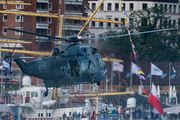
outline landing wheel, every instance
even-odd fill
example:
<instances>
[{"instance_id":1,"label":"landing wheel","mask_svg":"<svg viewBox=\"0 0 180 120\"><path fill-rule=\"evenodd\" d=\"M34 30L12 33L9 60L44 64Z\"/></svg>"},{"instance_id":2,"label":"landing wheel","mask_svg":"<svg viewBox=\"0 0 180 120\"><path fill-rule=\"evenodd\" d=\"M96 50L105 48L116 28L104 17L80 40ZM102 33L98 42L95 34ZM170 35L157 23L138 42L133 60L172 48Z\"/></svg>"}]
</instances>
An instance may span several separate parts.
<instances>
[{"instance_id":1,"label":"landing wheel","mask_svg":"<svg viewBox=\"0 0 180 120\"><path fill-rule=\"evenodd\" d=\"M48 90L47 88L45 94L44 92L45 98L48 94Z\"/></svg>"},{"instance_id":2,"label":"landing wheel","mask_svg":"<svg viewBox=\"0 0 180 120\"><path fill-rule=\"evenodd\" d=\"M98 82L97 83L98 86L102 84L101 83L100 81Z\"/></svg>"}]
</instances>

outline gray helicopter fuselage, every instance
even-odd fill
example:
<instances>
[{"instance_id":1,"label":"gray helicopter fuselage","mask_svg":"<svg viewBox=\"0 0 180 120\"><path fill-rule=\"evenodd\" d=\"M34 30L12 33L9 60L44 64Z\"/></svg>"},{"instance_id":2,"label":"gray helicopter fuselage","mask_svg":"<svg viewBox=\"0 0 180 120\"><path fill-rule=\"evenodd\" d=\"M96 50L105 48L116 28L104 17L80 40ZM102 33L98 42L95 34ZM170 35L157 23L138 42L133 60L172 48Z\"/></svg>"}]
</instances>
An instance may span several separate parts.
<instances>
[{"instance_id":1,"label":"gray helicopter fuselage","mask_svg":"<svg viewBox=\"0 0 180 120\"><path fill-rule=\"evenodd\" d=\"M46 87L59 87L63 85L70 85L88 83L92 83L99 82L104 79L105 79L105 67L101 57L98 53L97 55L97 50L95 47L85 46L81 46L78 44L64 44L59 47L54 48L52 52L52 56L50 57L34 60L29 62L25 62L21 59L17 57L13 58L23 72L25 74L39 78L44 80Z\"/></svg>"}]
</instances>

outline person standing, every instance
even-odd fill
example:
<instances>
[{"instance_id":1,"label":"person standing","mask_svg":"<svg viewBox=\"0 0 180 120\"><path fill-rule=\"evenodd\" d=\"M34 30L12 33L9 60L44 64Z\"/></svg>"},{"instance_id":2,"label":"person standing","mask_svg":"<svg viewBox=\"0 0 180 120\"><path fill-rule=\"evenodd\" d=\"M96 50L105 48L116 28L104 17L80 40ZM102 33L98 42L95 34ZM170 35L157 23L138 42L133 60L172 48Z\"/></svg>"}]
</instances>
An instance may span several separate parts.
<instances>
[{"instance_id":1,"label":"person standing","mask_svg":"<svg viewBox=\"0 0 180 120\"><path fill-rule=\"evenodd\" d=\"M10 120L14 120L14 117L11 113Z\"/></svg>"},{"instance_id":2,"label":"person standing","mask_svg":"<svg viewBox=\"0 0 180 120\"><path fill-rule=\"evenodd\" d=\"M145 119L145 112L143 108L142 111L142 118Z\"/></svg>"},{"instance_id":3,"label":"person standing","mask_svg":"<svg viewBox=\"0 0 180 120\"><path fill-rule=\"evenodd\" d=\"M64 111L63 118L63 120L67 119L66 118L66 115Z\"/></svg>"},{"instance_id":4,"label":"person standing","mask_svg":"<svg viewBox=\"0 0 180 120\"><path fill-rule=\"evenodd\" d=\"M14 120L18 120L18 115L16 113L14 116Z\"/></svg>"}]
</instances>

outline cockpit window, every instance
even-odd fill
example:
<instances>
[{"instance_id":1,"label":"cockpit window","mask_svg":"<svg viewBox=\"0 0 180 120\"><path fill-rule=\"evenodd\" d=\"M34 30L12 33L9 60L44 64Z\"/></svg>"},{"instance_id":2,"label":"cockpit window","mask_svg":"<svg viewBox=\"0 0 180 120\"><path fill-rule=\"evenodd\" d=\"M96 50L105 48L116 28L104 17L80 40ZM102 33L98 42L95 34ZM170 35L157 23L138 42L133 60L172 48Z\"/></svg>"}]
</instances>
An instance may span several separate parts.
<instances>
[{"instance_id":1,"label":"cockpit window","mask_svg":"<svg viewBox=\"0 0 180 120\"><path fill-rule=\"evenodd\" d=\"M92 62L91 61L90 66L89 68L93 68L94 66Z\"/></svg>"},{"instance_id":2,"label":"cockpit window","mask_svg":"<svg viewBox=\"0 0 180 120\"><path fill-rule=\"evenodd\" d=\"M81 64L82 70L85 70L85 66L83 61Z\"/></svg>"}]
</instances>

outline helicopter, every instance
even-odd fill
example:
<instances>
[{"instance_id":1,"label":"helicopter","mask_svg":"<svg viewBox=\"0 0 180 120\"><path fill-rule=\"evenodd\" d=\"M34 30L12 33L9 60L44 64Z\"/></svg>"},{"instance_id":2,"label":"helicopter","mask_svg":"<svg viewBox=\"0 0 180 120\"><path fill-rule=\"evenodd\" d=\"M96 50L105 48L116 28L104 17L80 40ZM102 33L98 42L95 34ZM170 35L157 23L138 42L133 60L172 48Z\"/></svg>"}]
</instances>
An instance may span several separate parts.
<instances>
[{"instance_id":1,"label":"helicopter","mask_svg":"<svg viewBox=\"0 0 180 120\"><path fill-rule=\"evenodd\" d=\"M13 58L24 74L39 78L45 80L43 81L46 87L47 91L45 92L45 96L47 96L49 87L58 87L68 85L72 85L92 83L97 83L97 85L100 85L102 80L106 78L106 74L104 61L103 61L101 56L98 52L97 47L93 46L82 46L78 43L85 40L92 40L109 38L126 36L133 35L162 31L169 30L173 30L173 28L167 29L156 30L143 32L128 34L118 35L105 37L84 39L80 38L79 37L75 35L69 37L68 39L50 36L48 36L36 33L33 33L25 31L9 28L7 29L10 30L31 34L38 36L41 36L56 39L54 40L43 40L48 42L59 41L65 41L66 43L56 47L52 49L52 56L38 59L27 62L25 62L23 57L22 56L21 58L19 54L14 54ZM28 57L25 58L28 59Z\"/></svg>"}]
</instances>

